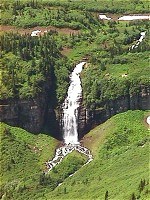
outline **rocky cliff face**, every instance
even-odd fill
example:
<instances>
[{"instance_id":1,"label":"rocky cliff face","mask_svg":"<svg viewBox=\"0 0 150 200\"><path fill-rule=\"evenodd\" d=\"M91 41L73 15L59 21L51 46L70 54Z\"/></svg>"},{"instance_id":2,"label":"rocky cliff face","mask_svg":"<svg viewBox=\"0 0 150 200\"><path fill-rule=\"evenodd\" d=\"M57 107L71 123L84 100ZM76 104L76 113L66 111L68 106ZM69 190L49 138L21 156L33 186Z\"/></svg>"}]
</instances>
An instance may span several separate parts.
<instances>
[{"instance_id":1,"label":"rocky cliff face","mask_svg":"<svg viewBox=\"0 0 150 200\"><path fill-rule=\"evenodd\" d=\"M40 131L44 123L44 117L46 109L46 103L44 98L37 98L39 99L34 99L22 100L18 99L2 100L0 102L0 113L1 113L0 117L0 121L7 123L14 126L18 126L23 128L31 132L36 133Z\"/></svg>"},{"instance_id":2,"label":"rocky cliff face","mask_svg":"<svg viewBox=\"0 0 150 200\"><path fill-rule=\"evenodd\" d=\"M35 99L18 99L0 100L0 121L8 124L14 126L20 127L32 133L38 133L44 129L42 128L47 128L46 132L50 132L51 135L58 139L61 139L61 137L59 129L59 123L57 119L56 120L56 115L54 110L50 104L50 102L47 97L43 95L44 96L40 95L42 96Z\"/></svg>"},{"instance_id":3,"label":"rocky cliff face","mask_svg":"<svg viewBox=\"0 0 150 200\"><path fill-rule=\"evenodd\" d=\"M124 112L128 110L134 110L138 109L141 110L145 110L150 109L150 87L147 87L143 85L144 86L141 86L139 94L122 96L114 100L110 100L106 102L102 102L102 103L99 109L93 109L93 110L86 108L82 105L80 108L79 113L79 121L78 125L79 137L80 138L85 134L91 129L104 122L112 116L118 113Z\"/></svg>"},{"instance_id":4,"label":"rocky cliff face","mask_svg":"<svg viewBox=\"0 0 150 200\"><path fill-rule=\"evenodd\" d=\"M0 121L4 122L11 125L21 127L33 133L38 133L42 130L43 126L47 126L48 129L53 136L59 139L62 139L62 116L63 116L61 108L55 110L51 107L50 103L46 97L43 96L36 99L20 100L15 99L9 100L0 100ZM90 130L100 124L104 122L112 116L118 113L124 112L130 109L133 110L139 109L142 110L150 109L150 88L145 86L141 86L139 94L132 95L122 96L114 100L110 100L102 103L98 109L89 109L84 107L81 99L81 105L79 109L79 120L78 125L79 139Z\"/></svg>"}]
</instances>

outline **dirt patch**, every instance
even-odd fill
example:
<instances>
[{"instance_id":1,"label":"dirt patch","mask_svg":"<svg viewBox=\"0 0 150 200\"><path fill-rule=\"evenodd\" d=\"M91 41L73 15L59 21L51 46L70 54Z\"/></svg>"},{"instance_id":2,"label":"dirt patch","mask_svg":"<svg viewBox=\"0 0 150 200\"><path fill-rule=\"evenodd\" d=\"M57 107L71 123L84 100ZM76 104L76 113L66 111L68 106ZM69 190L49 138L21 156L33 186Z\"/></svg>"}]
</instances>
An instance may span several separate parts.
<instances>
[{"instance_id":1,"label":"dirt patch","mask_svg":"<svg viewBox=\"0 0 150 200\"><path fill-rule=\"evenodd\" d=\"M61 50L62 55L66 56L70 53L72 49L70 48L64 47L62 51Z\"/></svg>"},{"instance_id":2,"label":"dirt patch","mask_svg":"<svg viewBox=\"0 0 150 200\"><path fill-rule=\"evenodd\" d=\"M30 34L33 32L31 31L39 30L41 31L41 35L42 35L46 32L44 31L52 31L50 30L56 31L60 34L68 35L73 34L79 34L80 32L80 30L75 30L68 28L63 28L49 27L39 26L32 28L20 28L13 26L5 25L1 25L0 27L0 31L3 32L15 32L15 33L17 32L21 34Z\"/></svg>"}]
</instances>

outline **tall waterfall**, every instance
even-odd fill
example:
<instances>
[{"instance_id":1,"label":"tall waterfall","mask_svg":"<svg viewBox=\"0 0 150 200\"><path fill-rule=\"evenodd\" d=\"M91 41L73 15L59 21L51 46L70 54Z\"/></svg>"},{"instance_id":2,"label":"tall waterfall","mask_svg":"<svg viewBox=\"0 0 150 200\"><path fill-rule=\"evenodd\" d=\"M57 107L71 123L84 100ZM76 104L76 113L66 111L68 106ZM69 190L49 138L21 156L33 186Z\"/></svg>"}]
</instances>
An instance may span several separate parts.
<instances>
[{"instance_id":1,"label":"tall waterfall","mask_svg":"<svg viewBox=\"0 0 150 200\"><path fill-rule=\"evenodd\" d=\"M86 62L82 62L77 65L76 66L73 71L70 78L70 85L68 91L67 97L65 100L63 110L64 115L63 118L63 126L64 136L63 136L65 144L79 144L78 139L78 130L77 132L78 124L77 125L78 117L78 111L80 100L82 93L82 89L81 85L80 74L85 63Z\"/></svg>"},{"instance_id":2,"label":"tall waterfall","mask_svg":"<svg viewBox=\"0 0 150 200\"><path fill-rule=\"evenodd\" d=\"M87 164L93 160L93 157L90 151L90 150L83 146L81 146L79 141L78 140L78 130L77 132L78 126L78 110L82 93L82 89L81 85L80 74L84 65L87 62L81 62L75 67L70 77L70 85L68 89L68 92L67 97L64 102L63 111L63 127L64 133L63 137L64 139L65 145L60 147L56 149L55 155L53 159L46 162L47 172L45 173L47 173L51 170L58 164L62 161L64 157L70 153L75 150L87 156L87 161L83 166ZM72 176L73 174L69 175Z\"/></svg>"}]
</instances>

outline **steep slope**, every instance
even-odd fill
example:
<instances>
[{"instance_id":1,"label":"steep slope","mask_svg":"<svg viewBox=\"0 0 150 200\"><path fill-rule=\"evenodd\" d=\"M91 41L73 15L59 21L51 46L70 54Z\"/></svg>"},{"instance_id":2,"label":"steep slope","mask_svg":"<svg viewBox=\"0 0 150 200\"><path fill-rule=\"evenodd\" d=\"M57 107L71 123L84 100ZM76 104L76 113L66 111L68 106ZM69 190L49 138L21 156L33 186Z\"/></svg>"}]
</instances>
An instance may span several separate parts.
<instances>
[{"instance_id":1,"label":"steep slope","mask_svg":"<svg viewBox=\"0 0 150 200\"><path fill-rule=\"evenodd\" d=\"M82 143L91 150L94 157L94 160L90 163L81 168L81 167L86 161L85 157L75 152L69 155L56 167L47 175L41 172L44 170L44 162L53 157L55 148L58 146L58 141L47 135L42 134L34 135L27 132L22 129L14 127L11 127L2 123L1 128L1 175L2 179L1 184L1 196L3 200L39 199L40 200L46 199L50 200L59 199L71 199L107 199L107 195L112 200L119 200L121 199L128 200L136 198L140 199L147 200L149 195L148 186L148 179L149 171L148 166L149 162L148 135L148 127L145 120L149 113L148 111L140 111L130 111L116 115L91 131L82 139L81 143ZM77 170L79 170L71 177L68 176ZM59 185L62 181L64 182L60 185Z\"/></svg>"},{"instance_id":2,"label":"steep slope","mask_svg":"<svg viewBox=\"0 0 150 200\"><path fill-rule=\"evenodd\" d=\"M116 115L103 124L97 127L84 137L83 142L87 147L91 149L95 158L90 164L84 167L77 172L73 177L69 178L59 187L52 192L46 195L47 199L104 199L108 196L110 200L111 199L115 200L126 199L131 199L135 196L140 199L144 200L148 199L148 176L149 172L148 165L149 164L148 133L147 127L144 121L145 118L148 114L148 112L138 111L129 111L124 113Z\"/></svg>"},{"instance_id":3,"label":"steep slope","mask_svg":"<svg viewBox=\"0 0 150 200\"><path fill-rule=\"evenodd\" d=\"M31 194L36 187L40 179L40 175L45 168L45 161L52 158L56 147L59 145L59 142L47 135L43 134L34 135L22 129L14 127L9 126L5 124L1 123L0 126L0 133L1 143L0 147L1 159L1 195L2 199L16 199L17 192L19 196L25 191Z\"/></svg>"}]
</instances>

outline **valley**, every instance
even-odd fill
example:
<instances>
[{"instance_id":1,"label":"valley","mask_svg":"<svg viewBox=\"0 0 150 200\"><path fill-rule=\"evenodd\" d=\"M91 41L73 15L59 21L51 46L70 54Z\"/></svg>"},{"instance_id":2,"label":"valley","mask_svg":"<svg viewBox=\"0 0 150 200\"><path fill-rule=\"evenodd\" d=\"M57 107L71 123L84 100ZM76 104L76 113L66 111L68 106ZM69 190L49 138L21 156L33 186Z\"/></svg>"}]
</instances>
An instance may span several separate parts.
<instances>
[{"instance_id":1,"label":"valley","mask_svg":"<svg viewBox=\"0 0 150 200\"><path fill-rule=\"evenodd\" d=\"M4 200L20 200L24 199L47 200L63 199L68 200L94 199L109 200L134 200L138 199L145 200L149 199L149 137L149 126L146 119L150 114L150 79L149 52L150 48L149 31L149 2L142 0L123 1L117 0L100 0L72 1L63 0L59 1L51 0L20 0L14 1L2 0L1 5L2 10L0 36L1 51L0 62L0 96L1 172L1 188L0 197Z\"/></svg>"}]
</instances>

